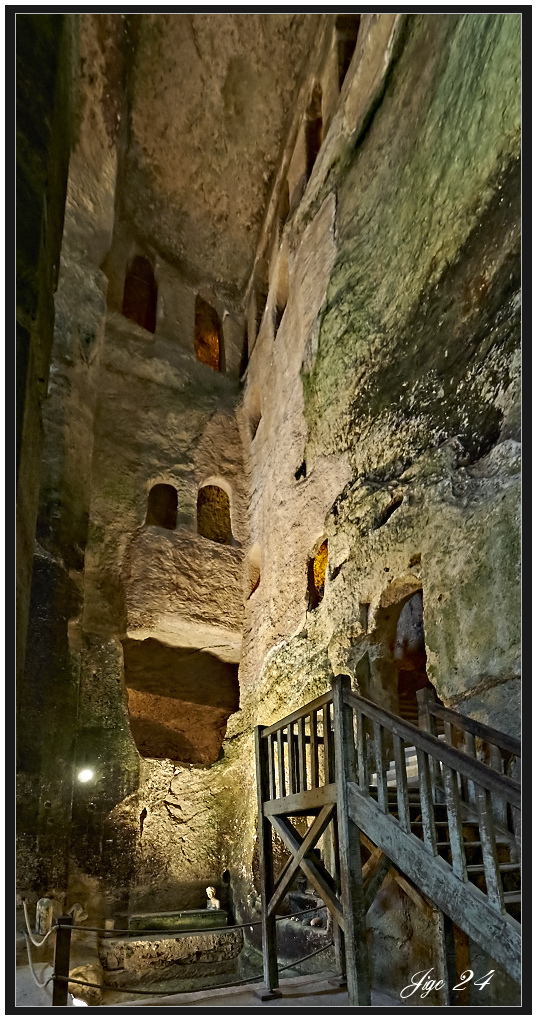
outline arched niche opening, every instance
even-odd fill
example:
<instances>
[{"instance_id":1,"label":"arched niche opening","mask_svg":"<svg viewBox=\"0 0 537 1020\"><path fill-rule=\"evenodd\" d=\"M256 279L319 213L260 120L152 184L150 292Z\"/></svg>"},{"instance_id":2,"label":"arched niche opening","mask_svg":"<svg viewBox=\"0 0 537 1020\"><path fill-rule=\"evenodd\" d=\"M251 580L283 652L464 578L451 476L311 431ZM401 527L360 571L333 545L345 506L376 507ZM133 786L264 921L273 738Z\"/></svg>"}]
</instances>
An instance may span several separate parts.
<instances>
[{"instance_id":1,"label":"arched niche opening","mask_svg":"<svg viewBox=\"0 0 537 1020\"><path fill-rule=\"evenodd\" d=\"M215 542L222 544L231 544L232 538L229 495L221 487L213 484L208 484L199 489L197 500L197 530L200 535Z\"/></svg>"},{"instance_id":2,"label":"arched niche opening","mask_svg":"<svg viewBox=\"0 0 537 1020\"><path fill-rule=\"evenodd\" d=\"M353 13L351 14L338 14L336 17L336 34L339 88L341 90L355 50L360 22L360 14Z\"/></svg>"},{"instance_id":3,"label":"arched niche opening","mask_svg":"<svg viewBox=\"0 0 537 1020\"><path fill-rule=\"evenodd\" d=\"M250 599L259 587L261 578L261 550L259 544L256 543L251 549L247 559L247 575L246 579L247 587L247 599Z\"/></svg>"},{"instance_id":4,"label":"arched niche opening","mask_svg":"<svg viewBox=\"0 0 537 1020\"><path fill-rule=\"evenodd\" d=\"M125 279L122 312L126 318L136 323L149 332L154 333L156 328L157 294L157 287L152 266L148 259L143 256L137 255L132 260L128 268Z\"/></svg>"},{"instance_id":5,"label":"arched niche opening","mask_svg":"<svg viewBox=\"0 0 537 1020\"><path fill-rule=\"evenodd\" d=\"M170 530L175 530L177 522L178 498L176 489L170 484L159 483L153 486L149 492L148 499L146 521L146 525L158 526Z\"/></svg>"},{"instance_id":6,"label":"arched niche opening","mask_svg":"<svg viewBox=\"0 0 537 1020\"><path fill-rule=\"evenodd\" d=\"M418 716L417 691L426 688L437 694L428 677L426 666L427 662L423 618L423 595L420 589L403 606L398 616L393 653L393 659L397 672L398 714L404 719L418 725Z\"/></svg>"},{"instance_id":7,"label":"arched niche opening","mask_svg":"<svg viewBox=\"0 0 537 1020\"><path fill-rule=\"evenodd\" d=\"M222 328L220 318L215 309L199 295L197 295L195 305L194 345L196 357L199 361L219 372L223 371L223 343Z\"/></svg>"},{"instance_id":8,"label":"arched niche opening","mask_svg":"<svg viewBox=\"0 0 537 1020\"><path fill-rule=\"evenodd\" d=\"M277 333L287 305L289 294L289 282L288 261L286 257L282 255L279 263L277 276L274 309L274 335Z\"/></svg>"},{"instance_id":9,"label":"arched niche opening","mask_svg":"<svg viewBox=\"0 0 537 1020\"><path fill-rule=\"evenodd\" d=\"M313 169L315 162L323 140L322 95L322 90L320 84L316 83L313 88L309 105L306 112L305 133L306 159L306 176L309 178Z\"/></svg>"},{"instance_id":10,"label":"arched niche opening","mask_svg":"<svg viewBox=\"0 0 537 1020\"><path fill-rule=\"evenodd\" d=\"M310 560L308 566L308 609L312 610L318 607L324 596L326 574L328 559L328 541L324 540L320 545L316 553Z\"/></svg>"},{"instance_id":11,"label":"arched niche opening","mask_svg":"<svg viewBox=\"0 0 537 1020\"><path fill-rule=\"evenodd\" d=\"M417 691L425 688L432 691L437 701L436 692L428 677L423 614L423 594L420 581L414 584L408 578L392 582L383 595L378 609L373 639L379 648L380 656L377 662L377 670L381 675L386 697L386 707L414 725L418 725L418 714Z\"/></svg>"}]
</instances>

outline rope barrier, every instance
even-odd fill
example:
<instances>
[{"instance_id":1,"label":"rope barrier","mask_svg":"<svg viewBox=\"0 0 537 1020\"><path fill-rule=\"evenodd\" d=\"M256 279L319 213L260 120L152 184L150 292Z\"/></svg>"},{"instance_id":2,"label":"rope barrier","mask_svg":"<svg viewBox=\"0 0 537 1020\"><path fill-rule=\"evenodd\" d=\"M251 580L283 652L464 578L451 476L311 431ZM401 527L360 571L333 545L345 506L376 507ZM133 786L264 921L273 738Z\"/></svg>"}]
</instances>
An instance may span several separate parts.
<instances>
[{"instance_id":1,"label":"rope barrier","mask_svg":"<svg viewBox=\"0 0 537 1020\"><path fill-rule=\"evenodd\" d=\"M217 932L228 932L261 925L262 921L249 921L237 924L217 927L198 929L145 929L137 931L132 929L110 929L91 927L79 925L68 925L71 931L78 930L97 933L103 933L110 937L117 935L128 935L134 938L138 938L150 935L170 936L170 937L206 934ZM287 915L283 915L276 918L277 922L294 918L326 909L326 904L316 907L312 907ZM58 924L54 927L66 928L67 926Z\"/></svg>"},{"instance_id":2,"label":"rope barrier","mask_svg":"<svg viewBox=\"0 0 537 1020\"><path fill-rule=\"evenodd\" d=\"M24 931L28 956L30 971L35 984L41 989L46 989L54 977L54 973L45 981L40 981L35 972L31 955L30 944L30 940L27 933ZM45 965L50 967L50 964Z\"/></svg>"},{"instance_id":3,"label":"rope barrier","mask_svg":"<svg viewBox=\"0 0 537 1020\"><path fill-rule=\"evenodd\" d=\"M62 925L57 922L41 940L36 940L31 933L26 901L22 900L27 930L23 932L25 938L31 975L36 985L41 989L47 989L49 984L54 981L102 990L102 985L75 978L58 975L54 971L46 981L40 981L35 972L31 955L30 942L39 948L44 944L53 932L66 929L114 935L126 934L134 939L153 934L163 937L208 934L215 932L242 930L261 925L262 921L251 921L233 925L203 929L181 930L150 930L137 932L130 929L113 929L93 928L80 925ZM131 988L115 988L111 986L103 986L121 994L131 994L153 996L181 994L185 989L163 990ZM237 980L221 985L210 985L195 989L195 991L209 991L252 984L264 978L261 974L241 980ZM282 971L295 967L332 947L334 943L330 942L302 958L278 969ZM316 907L310 907L292 914L277 917L276 922L292 919L326 909L326 904Z\"/></svg>"},{"instance_id":4,"label":"rope barrier","mask_svg":"<svg viewBox=\"0 0 537 1020\"><path fill-rule=\"evenodd\" d=\"M50 930L41 940L37 940L31 932L31 926L28 914L26 899L22 900L27 931L26 933L33 944L38 948L45 944L45 943L52 933L59 925L54 925Z\"/></svg>"},{"instance_id":5,"label":"rope barrier","mask_svg":"<svg viewBox=\"0 0 537 1020\"><path fill-rule=\"evenodd\" d=\"M147 990L136 988L119 988L111 986L104 986L106 990L124 994L132 994L152 996L166 996L185 993L185 989L165 990ZM190 990L196 992L201 991L218 990L226 988L253 984L263 979L264 975L260 974L241 980L237 980L221 985L211 985ZM293 968L308 960L333 947L333 941L300 959L279 968L279 972ZM102 990L103 986L99 984L87 982L76 978L58 976L55 980Z\"/></svg>"}]
</instances>

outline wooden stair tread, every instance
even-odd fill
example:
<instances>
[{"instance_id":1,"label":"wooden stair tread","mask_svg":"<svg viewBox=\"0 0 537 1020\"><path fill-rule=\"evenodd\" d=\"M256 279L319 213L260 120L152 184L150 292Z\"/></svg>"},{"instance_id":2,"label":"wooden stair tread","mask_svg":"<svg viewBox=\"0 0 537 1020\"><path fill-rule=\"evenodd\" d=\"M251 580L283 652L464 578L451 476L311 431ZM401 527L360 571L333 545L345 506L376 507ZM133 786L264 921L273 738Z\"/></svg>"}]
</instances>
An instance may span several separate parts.
<instances>
[{"instance_id":1,"label":"wooden stair tread","mask_svg":"<svg viewBox=\"0 0 537 1020\"><path fill-rule=\"evenodd\" d=\"M519 890L514 891L504 892L503 894L504 904L517 904L521 903L521 891Z\"/></svg>"},{"instance_id":2,"label":"wooden stair tread","mask_svg":"<svg viewBox=\"0 0 537 1020\"><path fill-rule=\"evenodd\" d=\"M435 819L434 823L436 828L446 828L450 825L447 820L441 820ZM416 820L411 822L411 826L416 826L423 827L423 820ZM477 826L478 823L474 823L464 822L463 827Z\"/></svg>"},{"instance_id":3,"label":"wooden stair tread","mask_svg":"<svg viewBox=\"0 0 537 1020\"><path fill-rule=\"evenodd\" d=\"M521 868L520 862L508 862L506 863L499 863L498 866L501 872L515 872ZM468 874L474 874L483 873L484 869L484 864L475 864L473 865L467 865L467 870Z\"/></svg>"},{"instance_id":4,"label":"wooden stair tread","mask_svg":"<svg viewBox=\"0 0 537 1020\"><path fill-rule=\"evenodd\" d=\"M465 847L481 847L480 839L465 839ZM510 840L508 839L496 838L496 847L510 847ZM446 847L450 849L451 845L448 840L447 842L442 840L439 844L438 841L436 846L444 848Z\"/></svg>"}]
</instances>

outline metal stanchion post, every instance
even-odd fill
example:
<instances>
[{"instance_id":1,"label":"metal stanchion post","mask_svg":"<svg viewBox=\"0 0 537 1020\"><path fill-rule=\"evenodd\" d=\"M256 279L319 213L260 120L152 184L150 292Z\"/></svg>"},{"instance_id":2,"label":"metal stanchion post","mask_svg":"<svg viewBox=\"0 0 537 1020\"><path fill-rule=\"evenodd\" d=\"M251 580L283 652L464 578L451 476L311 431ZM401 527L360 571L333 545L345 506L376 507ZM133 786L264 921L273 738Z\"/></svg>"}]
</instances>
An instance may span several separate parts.
<instances>
[{"instance_id":1,"label":"metal stanchion post","mask_svg":"<svg viewBox=\"0 0 537 1020\"><path fill-rule=\"evenodd\" d=\"M64 915L59 918L56 936L54 963L54 972L52 1006L68 1006L68 984L70 960L70 949L72 917L68 915Z\"/></svg>"}]
</instances>

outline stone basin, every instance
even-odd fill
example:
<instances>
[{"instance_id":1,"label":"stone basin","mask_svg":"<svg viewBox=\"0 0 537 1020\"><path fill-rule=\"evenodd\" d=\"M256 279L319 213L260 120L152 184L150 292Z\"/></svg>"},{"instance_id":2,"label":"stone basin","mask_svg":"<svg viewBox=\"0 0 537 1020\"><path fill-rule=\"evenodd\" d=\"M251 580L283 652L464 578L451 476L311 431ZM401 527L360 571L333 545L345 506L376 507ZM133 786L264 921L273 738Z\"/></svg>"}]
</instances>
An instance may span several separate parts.
<instances>
[{"instance_id":1,"label":"stone basin","mask_svg":"<svg viewBox=\"0 0 537 1020\"><path fill-rule=\"evenodd\" d=\"M202 908L186 910L155 913L143 913L130 916L128 926L129 930L135 932L159 931L166 932L177 930L183 931L196 930L206 930L212 928L219 928L227 926L227 912L221 909L219 910Z\"/></svg>"}]
</instances>

